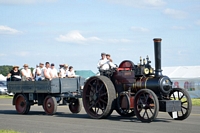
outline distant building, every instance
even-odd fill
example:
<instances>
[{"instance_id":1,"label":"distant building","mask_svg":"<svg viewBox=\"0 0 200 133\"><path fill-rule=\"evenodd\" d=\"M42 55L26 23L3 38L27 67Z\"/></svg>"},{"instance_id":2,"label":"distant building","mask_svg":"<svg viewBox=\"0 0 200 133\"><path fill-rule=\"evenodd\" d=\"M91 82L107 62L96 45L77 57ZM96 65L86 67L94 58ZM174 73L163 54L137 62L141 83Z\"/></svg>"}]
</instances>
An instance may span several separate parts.
<instances>
[{"instance_id":1,"label":"distant building","mask_svg":"<svg viewBox=\"0 0 200 133\"><path fill-rule=\"evenodd\" d=\"M75 74L85 78L88 78L95 75L95 73L90 70L75 70Z\"/></svg>"}]
</instances>

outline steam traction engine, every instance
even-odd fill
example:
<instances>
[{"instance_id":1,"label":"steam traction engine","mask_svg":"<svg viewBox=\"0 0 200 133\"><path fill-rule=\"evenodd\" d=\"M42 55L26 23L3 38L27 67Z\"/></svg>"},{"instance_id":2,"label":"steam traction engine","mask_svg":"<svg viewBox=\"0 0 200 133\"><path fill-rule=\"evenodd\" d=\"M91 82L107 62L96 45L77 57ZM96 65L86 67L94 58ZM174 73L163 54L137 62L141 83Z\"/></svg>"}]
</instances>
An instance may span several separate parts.
<instances>
[{"instance_id":1,"label":"steam traction engine","mask_svg":"<svg viewBox=\"0 0 200 133\"><path fill-rule=\"evenodd\" d=\"M85 110L90 117L99 119L108 117L112 112L114 109L122 116L130 117L135 115L140 121L145 122L150 122L154 120L157 116L159 111L168 112L171 117L176 120L181 120L185 119L189 116L191 112L192 106L191 100L189 95L184 89L180 88L172 88L172 82L169 77L162 75L161 64L161 39L157 38L158 39L154 39L155 63L155 71L150 64L151 62L148 57L146 59L140 59L140 64L136 65L131 61L128 60L122 61L118 68L104 71L100 71L100 76L95 76L88 79L84 87L82 97Z\"/></svg>"}]
</instances>

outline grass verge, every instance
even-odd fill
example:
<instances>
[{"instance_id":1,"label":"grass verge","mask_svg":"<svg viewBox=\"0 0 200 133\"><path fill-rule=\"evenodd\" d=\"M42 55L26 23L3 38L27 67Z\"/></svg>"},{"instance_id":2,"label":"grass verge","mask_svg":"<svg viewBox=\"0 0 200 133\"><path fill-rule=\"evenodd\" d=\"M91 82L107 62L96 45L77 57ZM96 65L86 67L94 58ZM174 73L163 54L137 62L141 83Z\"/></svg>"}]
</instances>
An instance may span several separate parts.
<instances>
[{"instance_id":1,"label":"grass verge","mask_svg":"<svg viewBox=\"0 0 200 133\"><path fill-rule=\"evenodd\" d=\"M2 130L1 128L0 133L21 133L13 130Z\"/></svg>"},{"instance_id":2,"label":"grass verge","mask_svg":"<svg viewBox=\"0 0 200 133\"><path fill-rule=\"evenodd\" d=\"M0 99L4 99L8 98L12 99L14 97L12 96L4 95L0 95ZM1 132L0 131L0 133L1 133Z\"/></svg>"}]
</instances>

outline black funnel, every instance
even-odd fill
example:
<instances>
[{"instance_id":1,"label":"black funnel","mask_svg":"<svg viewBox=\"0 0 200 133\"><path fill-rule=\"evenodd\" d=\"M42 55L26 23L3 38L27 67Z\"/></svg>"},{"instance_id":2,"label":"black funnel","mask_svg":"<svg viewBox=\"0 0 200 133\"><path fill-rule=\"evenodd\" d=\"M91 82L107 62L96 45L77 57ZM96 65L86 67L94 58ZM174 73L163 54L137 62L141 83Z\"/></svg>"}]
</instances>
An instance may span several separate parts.
<instances>
[{"instance_id":1,"label":"black funnel","mask_svg":"<svg viewBox=\"0 0 200 133\"><path fill-rule=\"evenodd\" d=\"M163 39L159 38L155 38L153 39L154 43L154 47L155 61L155 76L158 77L162 75L161 62L161 40Z\"/></svg>"}]
</instances>

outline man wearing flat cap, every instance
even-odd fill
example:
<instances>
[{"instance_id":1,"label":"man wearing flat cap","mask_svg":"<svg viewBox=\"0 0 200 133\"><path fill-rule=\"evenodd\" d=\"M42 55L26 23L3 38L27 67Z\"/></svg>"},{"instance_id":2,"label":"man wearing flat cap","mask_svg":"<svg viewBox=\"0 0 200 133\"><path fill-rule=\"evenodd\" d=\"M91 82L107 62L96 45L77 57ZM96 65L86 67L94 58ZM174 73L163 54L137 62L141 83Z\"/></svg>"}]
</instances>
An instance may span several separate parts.
<instances>
[{"instance_id":1,"label":"man wearing flat cap","mask_svg":"<svg viewBox=\"0 0 200 133\"><path fill-rule=\"evenodd\" d=\"M106 53L101 53L101 58L98 63L97 66L98 69L104 70L108 70L109 68L109 66L107 62L108 62L107 58L106 57Z\"/></svg>"}]
</instances>

